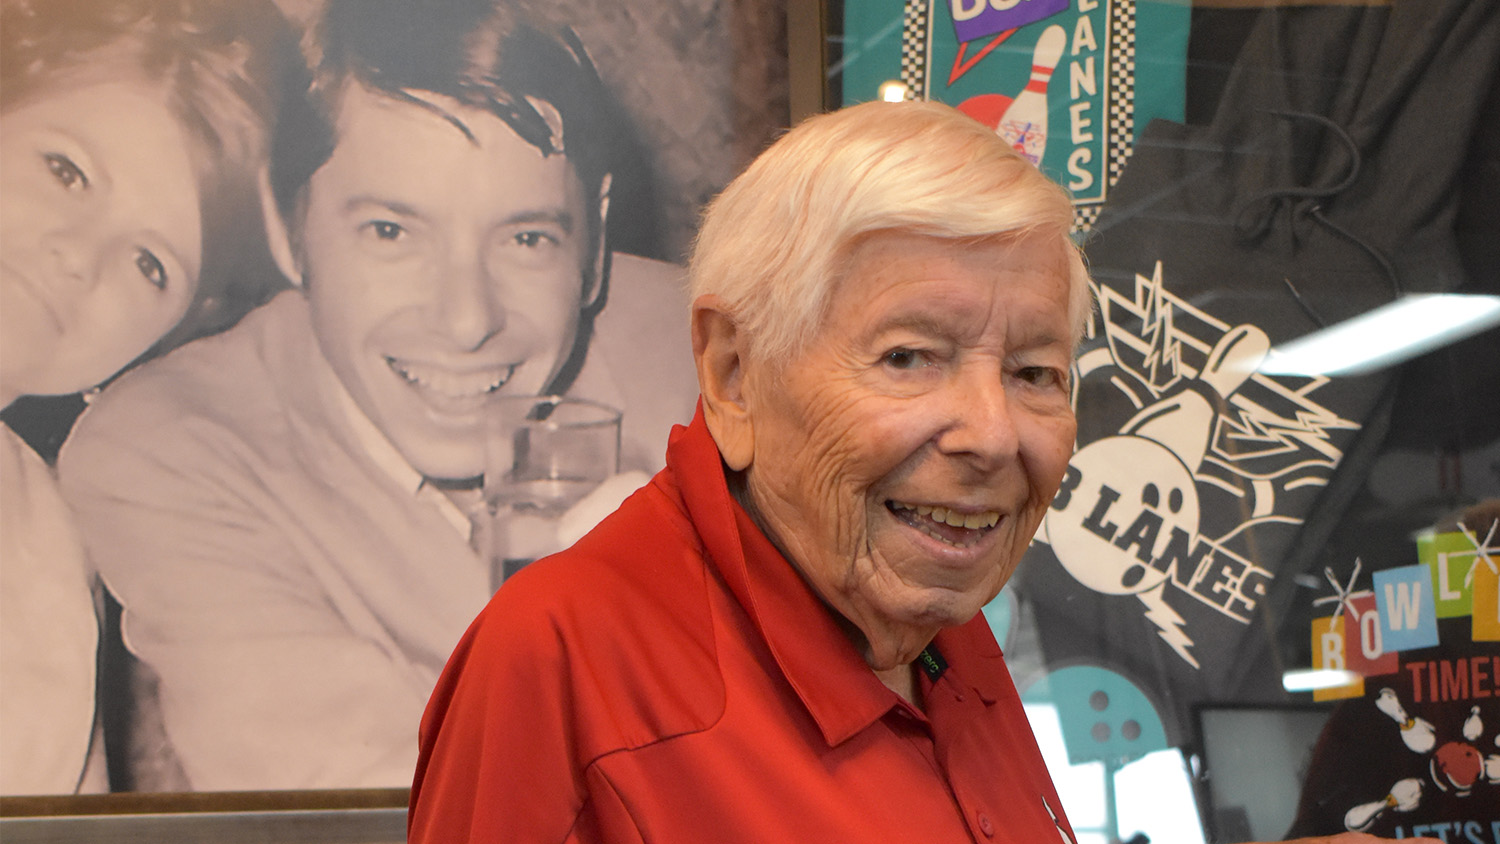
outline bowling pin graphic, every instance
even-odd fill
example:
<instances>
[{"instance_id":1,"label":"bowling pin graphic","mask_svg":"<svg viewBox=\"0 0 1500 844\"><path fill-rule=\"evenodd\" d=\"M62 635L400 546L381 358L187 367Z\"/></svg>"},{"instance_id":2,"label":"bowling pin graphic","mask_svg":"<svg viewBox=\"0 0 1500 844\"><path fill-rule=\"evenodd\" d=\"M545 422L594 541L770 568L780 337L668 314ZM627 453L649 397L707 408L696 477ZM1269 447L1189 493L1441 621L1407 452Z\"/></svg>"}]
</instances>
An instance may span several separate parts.
<instances>
[{"instance_id":1,"label":"bowling pin graphic","mask_svg":"<svg viewBox=\"0 0 1500 844\"><path fill-rule=\"evenodd\" d=\"M1144 408L1122 426L1120 433L1149 438L1169 448L1191 472L1197 472L1207 453L1217 411L1204 395L1191 390L1184 390ZM1243 324L1225 332L1209 353L1198 379L1221 398L1228 399L1247 381L1270 347L1268 336L1255 325Z\"/></svg>"},{"instance_id":2,"label":"bowling pin graphic","mask_svg":"<svg viewBox=\"0 0 1500 844\"><path fill-rule=\"evenodd\" d=\"M1049 82L1066 46L1066 35L1063 26L1052 25L1042 32L1035 47L1030 78L1024 89L1013 101L1000 120L997 129L1002 138L1035 165L1039 165L1044 155L1048 130L1048 112L1047 91Z\"/></svg>"},{"instance_id":3,"label":"bowling pin graphic","mask_svg":"<svg viewBox=\"0 0 1500 844\"><path fill-rule=\"evenodd\" d=\"M1393 690L1387 687L1382 689L1376 701L1376 706L1400 725L1402 741L1414 752L1421 753L1429 752L1435 747L1436 739L1434 728L1431 723L1421 718L1409 717Z\"/></svg>"},{"instance_id":4,"label":"bowling pin graphic","mask_svg":"<svg viewBox=\"0 0 1500 844\"><path fill-rule=\"evenodd\" d=\"M1383 799L1355 806L1346 813L1344 820L1346 829L1352 832L1367 830L1380 815L1389 809L1405 812L1411 811L1419 805L1422 785L1420 779L1410 778L1398 781Z\"/></svg>"},{"instance_id":5,"label":"bowling pin graphic","mask_svg":"<svg viewBox=\"0 0 1500 844\"><path fill-rule=\"evenodd\" d=\"M1480 707L1476 705L1471 707L1471 711L1469 715L1466 719L1462 727L1462 734L1469 741L1473 742L1478 740L1483 731L1483 723L1480 716Z\"/></svg>"}]
</instances>

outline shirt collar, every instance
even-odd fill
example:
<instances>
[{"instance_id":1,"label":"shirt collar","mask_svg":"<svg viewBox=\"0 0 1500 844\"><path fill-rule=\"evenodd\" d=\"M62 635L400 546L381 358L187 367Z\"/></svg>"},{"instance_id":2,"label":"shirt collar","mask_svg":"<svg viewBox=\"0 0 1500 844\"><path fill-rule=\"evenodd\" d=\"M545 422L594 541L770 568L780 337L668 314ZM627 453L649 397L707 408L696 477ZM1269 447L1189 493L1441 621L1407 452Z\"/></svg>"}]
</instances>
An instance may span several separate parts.
<instances>
[{"instance_id":1,"label":"shirt collar","mask_svg":"<svg viewBox=\"0 0 1500 844\"><path fill-rule=\"evenodd\" d=\"M833 614L730 495L720 454L707 428L701 404L690 427L676 431L668 451L668 464L673 468L692 521L704 543L706 553L765 640L779 666L831 746L841 743L874 723L901 700L881 682L841 630Z\"/></svg>"}]
</instances>

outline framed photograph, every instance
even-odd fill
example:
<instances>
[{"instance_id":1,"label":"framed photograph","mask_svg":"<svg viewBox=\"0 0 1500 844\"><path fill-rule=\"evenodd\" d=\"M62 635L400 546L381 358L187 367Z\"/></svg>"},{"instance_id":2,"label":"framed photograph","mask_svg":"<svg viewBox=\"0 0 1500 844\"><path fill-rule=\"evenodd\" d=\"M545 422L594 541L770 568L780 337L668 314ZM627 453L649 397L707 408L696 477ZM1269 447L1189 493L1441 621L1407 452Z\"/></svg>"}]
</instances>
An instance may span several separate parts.
<instances>
[{"instance_id":1,"label":"framed photograph","mask_svg":"<svg viewBox=\"0 0 1500 844\"><path fill-rule=\"evenodd\" d=\"M661 467L670 427L690 421L696 400L682 271L701 207L790 120L786 12L779 4L662 0L617 2L250 0L3 0L4 310L3 601L0 611L0 784L6 841L52 836L65 815L68 834L157 827L139 815L312 812L298 829L358 816L362 838L276 835L278 840L396 840L425 699L459 635L508 573L581 533ZM588 478L522 478L513 441L498 458L499 397L531 397L529 422L565 430L571 413L598 410L603 452L588 451Z\"/></svg>"}]
</instances>

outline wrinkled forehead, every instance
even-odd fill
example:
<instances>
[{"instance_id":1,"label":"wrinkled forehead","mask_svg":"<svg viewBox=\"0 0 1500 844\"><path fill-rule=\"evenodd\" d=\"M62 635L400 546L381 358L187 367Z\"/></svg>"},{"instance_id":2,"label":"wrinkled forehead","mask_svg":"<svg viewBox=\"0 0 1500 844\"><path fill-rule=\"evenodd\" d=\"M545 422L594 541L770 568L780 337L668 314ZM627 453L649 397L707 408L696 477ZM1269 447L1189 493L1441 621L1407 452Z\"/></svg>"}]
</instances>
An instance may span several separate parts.
<instances>
[{"instance_id":1,"label":"wrinkled forehead","mask_svg":"<svg viewBox=\"0 0 1500 844\"><path fill-rule=\"evenodd\" d=\"M968 255L997 249L1006 254L1024 253L1027 262L1065 281L1068 292L1066 315L1070 325L1078 321L1075 288L1081 279L1075 274L1074 262L1077 254L1066 234L1042 230L1020 230L975 236L955 237L902 228L884 228L857 233L844 238L834 248L829 276L819 314L820 321L827 318L830 304L850 287L859 288L859 270L869 271L872 267L859 265L859 257L873 246L885 243L926 243L936 247L939 254L960 260ZM921 284L923 280L919 277L911 280L915 284Z\"/></svg>"}]
</instances>

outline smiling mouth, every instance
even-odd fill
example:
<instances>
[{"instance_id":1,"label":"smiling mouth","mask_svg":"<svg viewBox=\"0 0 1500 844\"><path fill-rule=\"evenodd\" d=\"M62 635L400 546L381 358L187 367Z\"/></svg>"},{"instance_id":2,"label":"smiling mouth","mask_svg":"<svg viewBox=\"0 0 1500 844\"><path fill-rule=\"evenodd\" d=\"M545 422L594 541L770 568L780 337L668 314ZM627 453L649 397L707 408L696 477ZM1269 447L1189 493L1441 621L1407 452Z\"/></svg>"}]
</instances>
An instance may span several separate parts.
<instances>
[{"instance_id":1,"label":"smiling mouth","mask_svg":"<svg viewBox=\"0 0 1500 844\"><path fill-rule=\"evenodd\" d=\"M447 400L461 400L478 398L497 391L510 380L516 368L513 364L465 372L457 372L444 368L402 360L387 356L385 360L390 369L408 383L426 392Z\"/></svg>"},{"instance_id":2,"label":"smiling mouth","mask_svg":"<svg viewBox=\"0 0 1500 844\"><path fill-rule=\"evenodd\" d=\"M977 543L999 523L1002 515L996 511L986 511L966 513L940 506L910 504L892 500L886 502L887 508L898 518L910 526L938 540L957 547L969 547Z\"/></svg>"}]
</instances>

